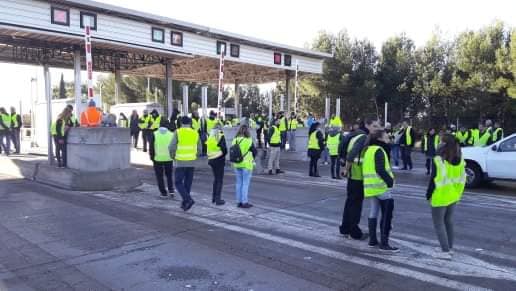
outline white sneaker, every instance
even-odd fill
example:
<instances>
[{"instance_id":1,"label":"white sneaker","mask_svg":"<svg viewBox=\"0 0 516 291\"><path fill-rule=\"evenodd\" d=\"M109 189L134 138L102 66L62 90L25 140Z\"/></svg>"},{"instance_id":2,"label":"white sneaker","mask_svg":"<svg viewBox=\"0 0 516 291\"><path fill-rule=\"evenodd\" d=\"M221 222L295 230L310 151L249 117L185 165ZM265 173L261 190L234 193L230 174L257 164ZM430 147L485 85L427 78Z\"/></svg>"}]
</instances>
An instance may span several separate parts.
<instances>
[{"instance_id":1,"label":"white sneaker","mask_svg":"<svg viewBox=\"0 0 516 291\"><path fill-rule=\"evenodd\" d=\"M434 258L446 260L451 260L452 258L452 254L449 252L444 252L440 250L438 251L437 251L432 255Z\"/></svg>"}]
</instances>

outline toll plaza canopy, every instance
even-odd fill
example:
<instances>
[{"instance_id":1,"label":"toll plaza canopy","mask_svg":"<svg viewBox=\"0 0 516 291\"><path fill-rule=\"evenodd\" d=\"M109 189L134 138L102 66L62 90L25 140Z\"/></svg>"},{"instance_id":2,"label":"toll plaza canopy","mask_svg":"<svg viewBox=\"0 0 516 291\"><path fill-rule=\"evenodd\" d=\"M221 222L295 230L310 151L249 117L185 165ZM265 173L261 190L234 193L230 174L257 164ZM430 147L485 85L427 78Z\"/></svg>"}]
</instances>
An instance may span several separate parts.
<instances>
[{"instance_id":1,"label":"toll plaza canopy","mask_svg":"<svg viewBox=\"0 0 516 291\"><path fill-rule=\"evenodd\" d=\"M28 64L47 65L53 67L74 68L74 54L81 52L81 69L85 68L84 55L84 24L89 23L92 29L93 54L93 70L100 72L117 72L126 74L164 78L169 68L172 80L191 81L210 84L218 82L219 72L219 51L225 46L224 83L263 83L284 80L293 74L298 64L298 75L321 74L324 59L332 55L274 43L168 18L87 0L1 0L0 5L0 61Z\"/></svg>"}]
</instances>

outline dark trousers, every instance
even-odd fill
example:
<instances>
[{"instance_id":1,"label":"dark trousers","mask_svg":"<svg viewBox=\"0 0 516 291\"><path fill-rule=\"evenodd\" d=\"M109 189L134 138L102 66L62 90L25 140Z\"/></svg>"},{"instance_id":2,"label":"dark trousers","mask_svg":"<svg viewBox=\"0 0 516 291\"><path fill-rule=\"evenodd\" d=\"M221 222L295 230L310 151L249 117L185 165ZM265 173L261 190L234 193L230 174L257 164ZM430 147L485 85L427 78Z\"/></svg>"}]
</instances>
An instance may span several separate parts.
<instances>
[{"instance_id":1,"label":"dark trousers","mask_svg":"<svg viewBox=\"0 0 516 291\"><path fill-rule=\"evenodd\" d=\"M208 161L208 162L211 167L214 177L213 186L212 197L212 201L215 202L221 200L221 195L223 184L224 173L225 161L225 157L218 157L220 158L213 159Z\"/></svg>"},{"instance_id":2,"label":"dark trousers","mask_svg":"<svg viewBox=\"0 0 516 291\"><path fill-rule=\"evenodd\" d=\"M347 198L345 203L342 221L340 228L340 233L345 235L349 235L353 238L357 239L362 237L363 233L359 227L360 220L361 218L362 206L364 198L363 181L359 180L348 179L347 186Z\"/></svg>"},{"instance_id":3,"label":"dark trousers","mask_svg":"<svg viewBox=\"0 0 516 291\"><path fill-rule=\"evenodd\" d=\"M331 158L331 174L332 178L339 178L340 176L340 162L338 156L330 156Z\"/></svg>"},{"instance_id":4,"label":"dark trousers","mask_svg":"<svg viewBox=\"0 0 516 291\"><path fill-rule=\"evenodd\" d=\"M7 130L0 130L0 153L3 152L7 155L10 153L10 132Z\"/></svg>"},{"instance_id":5,"label":"dark trousers","mask_svg":"<svg viewBox=\"0 0 516 291\"><path fill-rule=\"evenodd\" d=\"M55 148L55 152L56 158L58 162L58 166L61 167L66 167L67 165L67 158L66 147L66 143L65 139L62 138L60 139L56 137L54 138ZM63 143L59 143L59 139L63 141Z\"/></svg>"},{"instance_id":6,"label":"dark trousers","mask_svg":"<svg viewBox=\"0 0 516 291\"><path fill-rule=\"evenodd\" d=\"M21 142L20 135L20 129L12 129L11 132L11 139L12 139L15 150L15 153L20 153L20 140Z\"/></svg>"},{"instance_id":7,"label":"dark trousers","mask_svg":"<svg viewBox=\"0 0 516 291\"><path fill-rule=\"evenodd\" d=\"M143 151L146 152L147 152L148 146L150 147L149 143L150 141L150 136L152 133L153 132L149 129L146 129L142 130L143 147Z\"/></svg>"},{"instance_id":8,"label":"dark trousers","mask_svg":"<svg viewBox=\"0 0 516 291\"><path fill-rule=\"evenodd\" d=\"M131 135L132 139L134 148L137 148L137 146L139 138L140 131L133 131L135 132L131 132Z\"/></svg>"},{"instance_id":9,"label":"dark trousers","mask_svg":"<svg viewBox=\"0 0 516 291\"><path fill-rule=\"evenodd\" d=\"M320 157L320 155L313 155L311 156L310 157L309 173L309 177L310 176L318 175L318 161Z\"/></svg>"},{"instance_id":10,"label":"dark trousers","mask_svg":"<svg viewBox=\"0 0 516 291\"><path fill-rule=\"evenodd\" d=\"M401 153L403 164L403 168L406 169L412 169L413 167L412 163L411 154L412 148L408 146L401 146Z\"/></svg>"},{"instance_id":11,"label":"dark trousers","mask_svg":"<svg viewBox=\"0 0 516 291\"><path fill-rule=\"evenodd\" d=\"M262 140L262 136L263 128L259 128L257 129L256 130L256 136L258 143L258 147L261 148L262 148L263 144Z\"/></svg>"},{"instance_id":12,"label":"dark trousers","mask_svg":"<svg viewBox=\"0 0 516 291\"><path fill-rule=\"evenodd\" d=\"M281 150L284 150L286 145L287 135L287 131L282 131L281 133L280 131L281 144L280 146Z\"/></svg>"},{"instance_id":13,"label":"dark trousers","mask_svg":"<svg viewBox=\"0 0 516 291\"><path fill-rule=\"evenodd\" d=\"M175 184L176 188L180 194L184 203L194 200L191 197L190 193L193 180L194 172L194 167L178 167L175 171Z\"/></svg>"},{"instance_id":14,"label":"dark trousers","mask_svg":"<svg viewBox=\"0 0 516 291\"><path fill-rule=\"evenodd\" d=\"M430 173L433 161L433 157L431 157L427 156L426 159L425 165L427 172L428 175Z\"/></svg>"},{"instance_id":15,"label":"dark trousers","mask_svg":"<svg viewBox=\"0 0 516 291\"><path fill-rule=\"evenodd\" d=\"M165 188L164 179L163 175L164 173L167 180L168 192L174 192L174 186L172 177L173 171L173 165L172 161L161 162L159 161L154 161L153 166L155 173L155 174L160 192L163 196L167 195L167 192Z\"/></svg>"}]
</instances>

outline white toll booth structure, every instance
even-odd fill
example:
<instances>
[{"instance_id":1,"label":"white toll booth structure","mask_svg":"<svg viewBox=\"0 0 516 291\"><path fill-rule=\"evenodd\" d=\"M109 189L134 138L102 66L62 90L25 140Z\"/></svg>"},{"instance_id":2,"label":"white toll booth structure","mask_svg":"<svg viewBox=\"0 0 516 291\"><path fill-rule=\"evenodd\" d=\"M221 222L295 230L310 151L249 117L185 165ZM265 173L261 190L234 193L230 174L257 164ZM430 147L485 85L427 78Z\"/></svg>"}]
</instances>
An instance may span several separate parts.
<instances>
[{"instance_id":1,"label":"white toll booth structure","mask_svg":"<svg viewBox=\"0 0 516 291\"><path fill-rule=\"evenodd\" d=\"M52 102L51 95L49 67L75 69L75 109L78 116L85 103L81 95L81 70L86 70L85 35L85 25L91 28L91 52L94 72L115 73L115 100L118 100L119 84L122 75L134 75L166 79L166 102L163 110L170 117L174 101L178 103L185 96L172 96L172 82L195 82L207 85L234 84L236 93L234 109L237 116L241 116L238 94L238 84L258 84L283 81L291 85L290 78L322 73L323 63L330 54L283 45L173 19L88 0L9 0L0 2L0 62L41 65L44 71L46 100ZM69 170L62 170L61 186L69 188L90 190L90 179L96 178L96 189L110 189L116 183L127 182L124 175L133 180L129 161L130 139L128 129L116 128L74 128L69 133ZM297 101L291 100L291 86L286 87L286 110L290 111ZM57 116L51 106L47 106L47 116ZM223 53L223 79L221 80L221 57ZM49 146L49 160L52 160L51 146ZM106 172L110 173L111 177L103 178Z\"/></svg>"}]
</instances>

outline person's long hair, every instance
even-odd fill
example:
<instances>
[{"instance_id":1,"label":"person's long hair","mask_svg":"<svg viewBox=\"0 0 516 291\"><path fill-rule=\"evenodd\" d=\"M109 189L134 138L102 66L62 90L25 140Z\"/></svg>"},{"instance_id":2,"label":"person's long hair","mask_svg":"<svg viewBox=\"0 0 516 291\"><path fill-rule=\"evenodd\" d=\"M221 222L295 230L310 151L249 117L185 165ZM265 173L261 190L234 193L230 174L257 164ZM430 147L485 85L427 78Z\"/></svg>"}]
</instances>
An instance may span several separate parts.
<instances>
[{"instance_id":1,"label":"person's long hair","mask_svg":"<svg viewBox=\"0 0 516 291\"><path fill-rule=\"evenodd\" d=\"M251 136L248 125L244 124L240 126L236 135L237 137L241 137L250 138Z\"/></svg>"},{"instance_id":2,"label":"person's long hair","mask_svg":"<svg viewBox=\"0 0 516 291\"><path fill-rule=\"evenodd\" d=\"M446 133L442 135L441 140L441 145L438 151L438 153L442 158L450 163L453 163L462 158L462 155L460 145L456 138L456 137L451 134Z\"/></svg>"},{"instance_id":3,"label":"person's long hair","mask_svg":"<svg viewBox=\"0 0 516 291\"><path fill-rule=\"evenodd\" d=\"M65 120L70 118L71 116L71 112L66 108L58 115L58 119L60 119L64 121Z\"/></svg>"}]
</instances>

